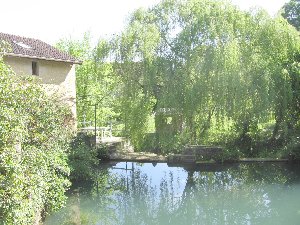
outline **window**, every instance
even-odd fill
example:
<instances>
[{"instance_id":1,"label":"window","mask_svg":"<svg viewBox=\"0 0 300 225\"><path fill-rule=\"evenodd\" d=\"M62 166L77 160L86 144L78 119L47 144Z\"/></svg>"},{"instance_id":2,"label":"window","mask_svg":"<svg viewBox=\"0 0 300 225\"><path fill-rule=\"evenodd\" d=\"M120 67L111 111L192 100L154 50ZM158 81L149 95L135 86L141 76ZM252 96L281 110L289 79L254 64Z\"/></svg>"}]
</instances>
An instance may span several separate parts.
<instances>
[{"instance_id":1,"label":"window","mask_svg":"<svg viewBox=\"0 0 300 225\"><path fill-rule=\"evenodd\" d=\"M32 49L32 47L28 45L23 43L24 42L17 42L13 41L14 43L23 48L28 49Z\"/></svg>"},{"instance_id":2,"label":"window","mask_svg":"<svg viewBox=\"0 0 300 225\"><path fill-rule=\"evenodd\" d=\"M38 63L34 61L32 63L32 75L39 75L38 67Z\"/></svg>"}]
</instances>

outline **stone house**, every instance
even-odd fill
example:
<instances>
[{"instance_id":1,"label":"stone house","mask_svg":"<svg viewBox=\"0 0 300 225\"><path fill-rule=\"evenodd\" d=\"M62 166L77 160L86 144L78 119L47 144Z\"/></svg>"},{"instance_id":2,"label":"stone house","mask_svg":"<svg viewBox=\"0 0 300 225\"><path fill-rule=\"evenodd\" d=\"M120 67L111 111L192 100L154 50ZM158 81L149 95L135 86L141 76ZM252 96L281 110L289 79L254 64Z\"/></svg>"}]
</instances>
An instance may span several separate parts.
<instances>
[{"instance_id":1,"label":"stone house","mask_svg":"<svg viewBox=\"0 0 300 225\"><path fill-rule=\"evenodd\" d=\"M82 62L44 42L36 39L23 37L15 35L0 33L0 41L5 43L9 48L4 52L3 59L4 63L10 66L13 71L18 75L28 75L37 76L49 94L56 94L71 107L72 113L76 122L76 98L75 75L75 65Z\"/></svg>"}]
</instances>

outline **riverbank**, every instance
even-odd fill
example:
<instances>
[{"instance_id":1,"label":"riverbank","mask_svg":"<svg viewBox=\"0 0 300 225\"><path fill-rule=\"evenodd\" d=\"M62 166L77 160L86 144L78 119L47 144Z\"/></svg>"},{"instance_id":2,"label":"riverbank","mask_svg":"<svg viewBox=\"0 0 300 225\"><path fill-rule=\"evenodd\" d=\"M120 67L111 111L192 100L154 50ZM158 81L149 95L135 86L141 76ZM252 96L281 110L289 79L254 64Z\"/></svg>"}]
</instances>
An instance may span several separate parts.
<instances>
[{"instance_id":1,"label":"riverbank","mask_svg":"<svg viewBox=\"0 0 300 225\"><path fill-rule=\"evenodd\" d=\"M154 153L140 152L116 152L109 155L109 160L113 161L117 161L122 162L122 161L139 162L157 162L161 163L168 162L168 156L159 155Z\"/></svg>"},{"instance_id":2,"label":"riverbank","mask_svg":"<svg viewBox=\"0 0 300 225\"><path fill-rule=\"evenodd\" d=\"M263 157L254 157L250 158L246 157L235 157L225 157L226 153L222 147L216 146L195 145L191 145L184 147L180 153L174 154L162 155L150 152L135 152L133 148L130 143L123 138L120 138L113 141L108 141L104 143L106 147L105 160L111 161L126 162L156 163L167 163L171 165L184 165L189 164L193 165L200 164L211 164L234 163L242 163L265 162L299 162L292 158L293 157L287 158Z\"/></svg>"},{"instance_id":3,"label":"riverbank","mask_svg":"<svg viewBox=\"0 0 300 225\"><path fill-rule=\"evenodd\" d=\"M158 163L181 164L210 164L233 163L242 163L265 162L298 162L298 161L290 159L265 158L244 158L227 160L219 161L213 159L207 160L197 160L197 157L194 155L174 154L170 154L166 156L160 155L154 153L144 152L118 152L111 154L108 158L109 161L126 162L132 162L151 163L155 162Z\"/></svg>"}]
</instances>

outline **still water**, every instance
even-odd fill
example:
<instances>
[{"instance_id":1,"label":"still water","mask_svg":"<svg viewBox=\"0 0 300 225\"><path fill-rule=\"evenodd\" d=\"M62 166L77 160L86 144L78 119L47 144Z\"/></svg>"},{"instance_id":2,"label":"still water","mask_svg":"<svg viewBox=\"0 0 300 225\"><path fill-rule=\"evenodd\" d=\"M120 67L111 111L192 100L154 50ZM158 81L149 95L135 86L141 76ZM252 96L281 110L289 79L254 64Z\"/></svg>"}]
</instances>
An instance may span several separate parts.
<instances>
[{"instance_id":1,"label":"still water","mask_svg":"<svg viewBox=\"0 0 300 225\"><path fill-rule=\"evenodd\" d=\"M271 225L295 225L300 224L300 169L299 165L272 163L238 164L219 167L207 166L200 166L191 168L177 167L170 167L166 164L134 163L122 163L106 164L99 168L95 181L88 184L77 185L70 192L66 208L48 217L45 223L49 225L61 224L114 225L165 225L169 224L176 225L196 225L227 224L250 225L254 224Z\"/></svg>"}]
</instances>

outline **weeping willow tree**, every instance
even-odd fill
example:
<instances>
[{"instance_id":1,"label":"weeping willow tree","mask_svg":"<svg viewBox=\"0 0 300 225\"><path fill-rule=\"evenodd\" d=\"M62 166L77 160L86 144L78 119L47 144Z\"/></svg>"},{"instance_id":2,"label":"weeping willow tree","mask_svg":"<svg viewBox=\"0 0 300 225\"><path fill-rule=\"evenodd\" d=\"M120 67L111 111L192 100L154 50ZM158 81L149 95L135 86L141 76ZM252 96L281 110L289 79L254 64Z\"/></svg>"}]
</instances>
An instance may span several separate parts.
<instances>
[{"instance_id":1,"label":"weeping willow tree","mask_svg":"<svg viewBox=\"0 0 300 225\"><path fill-rule=\"evenodd\" d=\"M123 83L122 96L122 115L128 132L136 147L141 147L146 134L149 130L149 120L154 114L157 139L159 147L171 150L175 145L204 143L208 141L216 141L218 134L224 138L224 132L230 133L241 140L253 139L262 130L271 124L272 134L269 138L287 135L289 130L299 121L299 105L293 103L298 102L299 68L299 33L281 17L273 19L265 12L261 10L247 12L241 11L228 2L212 0L189 0L183 1L165 0L156 6L147 10L139 9L133 13L125 30L116 40L116 60L117 70Z\"/></svg>"}]
</instances>

